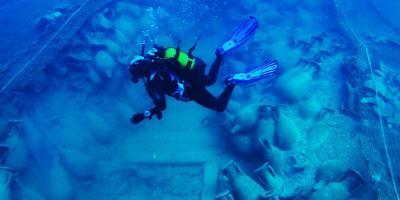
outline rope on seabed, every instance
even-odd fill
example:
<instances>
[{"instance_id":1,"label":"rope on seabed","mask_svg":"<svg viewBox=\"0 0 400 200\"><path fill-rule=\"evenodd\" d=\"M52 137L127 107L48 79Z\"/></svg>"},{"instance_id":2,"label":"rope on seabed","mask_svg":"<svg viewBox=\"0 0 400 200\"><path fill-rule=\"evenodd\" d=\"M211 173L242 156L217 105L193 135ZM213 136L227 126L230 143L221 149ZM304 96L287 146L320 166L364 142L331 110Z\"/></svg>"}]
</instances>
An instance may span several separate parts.
<instances>
[{"instance_id":1,"label":"rope on seabed","mask_svg":"<svg viewBox=\"0 0 400 200\"><path fill-rule=\"evenodd\" d=\"M82 9L90 0L86 0L85 2L81 4L79 8L74 12L71 15L61 26L55 33L48 41L48 42L43 45L39 50L32 58L28 60L28 62L24 64L18 72L8 80L2 88L1 87L0 94L1 94L6 90L17 77L31 65L33 61L35 61L38 56L50 45L72 19L75 15L79 13Z\"/></svg>"},{"instance_id":2,"label":"rope on seabed","mask_svg":"<svg viewBox=\"0 0 400 200\"><path fill-rule=\"evenodd\" d=\"M391 179L396 196L397 200L400 200L400 197L398 191L397 186L393 172L392 163L389 153L386 138L381 111L380 102L378 99L378 91L375 76L373 76L374 69L373 68L369 52L367 45L363 42L355 32L350 24L347 16L344 11L339 5L338 2L341 0L335 0L337 7L341 10L342 14L344 17L347 25L350 30L355 38L360 44L365 51L367 58L367 60L373 83L374 83L375 95L375 99L377 103L377 108L380 127L380 131L382 136L384 145L385 153L387 160L387 162Z\"/></svg>"}]
</instances>

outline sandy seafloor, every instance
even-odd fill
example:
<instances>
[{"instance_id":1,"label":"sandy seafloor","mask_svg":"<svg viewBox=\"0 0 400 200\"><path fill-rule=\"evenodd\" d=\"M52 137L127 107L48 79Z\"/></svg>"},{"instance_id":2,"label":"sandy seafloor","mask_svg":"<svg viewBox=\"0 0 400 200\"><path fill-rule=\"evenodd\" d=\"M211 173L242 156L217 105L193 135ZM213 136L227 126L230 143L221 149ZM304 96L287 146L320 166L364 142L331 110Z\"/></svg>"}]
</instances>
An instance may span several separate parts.
<instances>
[{"instance_id":1,"label":"sandy seafloor","mask_svg":"<svg viewBox=\"0 0 400 200\"><path fill-rule=\"evenodd\" d=\"M335 199L398 199L399 167L398 143L400 98L399 49L399 4L391 1L302 1L298 0L270 1L214 1L208 0L178 1L30 1L18 0L14 1L0 1L0 67L1 85L0 134L1 146L0 199L60 200L75 199L132 199L136 200L165 199L228 199L247 200L265 198L326 200ZM152 104L142 84L132 84L127 68L128 61L140 51L140 45L143 40L150 46L154 44L174 47L182 39L182 50L188 50L200 35L202 38L194 54L210 65L214 58L215 49L224 42L240 23L249 16L257 17L260 29L248 43L226 56L217 83L208 89L217 96L224 87L224 78L231 73L242 72L265 60L277 59L280 67L277 76L254 84L237 86L227 110L223 113L216 113L191 102L179 102L172 98L167 99L167 107L162 120L153 119L134 126L128 122L131 115L151 108ZM47 23L39 25L40 18Z\"/></svg>"}]
</instances>

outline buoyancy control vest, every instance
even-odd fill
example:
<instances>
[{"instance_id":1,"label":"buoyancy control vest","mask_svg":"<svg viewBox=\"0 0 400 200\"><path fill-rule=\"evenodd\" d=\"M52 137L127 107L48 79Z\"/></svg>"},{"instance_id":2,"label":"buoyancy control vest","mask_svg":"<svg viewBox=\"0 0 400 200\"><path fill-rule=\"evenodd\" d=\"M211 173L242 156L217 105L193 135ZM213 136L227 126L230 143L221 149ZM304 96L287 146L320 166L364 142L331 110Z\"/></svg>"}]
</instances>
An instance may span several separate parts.
<instances>
[{"instance_id":1,"label":"buoyancy control vest","mask_svg":"<svg viewBox=\"0 0 400 200\"><path fill-rule=\"evenodd\" d=\"M190 56L186 53L181 51L179 51L175 48L167 48L164 52L164 57L165 59L169 59L171 58L176 59L184 70L192 71L194 69L196 62L196 58L192 56Z\"/></svg>"},{"instance_id":2,"label":"buoyancy control vest","mask_svg":"<svg viewBox=\"0 0 400 200\"><path fill-rule=\"evenodd\" d=\"M194 56L190 53L187 53L182 51L181 52L179 48L174 48L170 47L165 49L162 55L163 59L171 59L177 62L178 66L177 64L172 70L176 72L177 74L185 76L189 76L186 78L189 78L195 76L201 76L204 72L206 65L202 60Z\"/></svg>"}]
</instances>

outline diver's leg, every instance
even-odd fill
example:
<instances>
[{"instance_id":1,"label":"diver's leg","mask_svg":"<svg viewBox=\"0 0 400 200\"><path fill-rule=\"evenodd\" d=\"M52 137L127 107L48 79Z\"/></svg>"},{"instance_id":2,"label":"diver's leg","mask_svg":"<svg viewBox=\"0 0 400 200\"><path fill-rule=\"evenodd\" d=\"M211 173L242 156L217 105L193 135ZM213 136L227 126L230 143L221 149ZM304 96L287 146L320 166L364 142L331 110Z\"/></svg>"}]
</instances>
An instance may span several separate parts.
<instances>
[{"instance_id":1,"label":"diver's leg","mask_svg":"<svg viewBox=\"0 0 400 200\"><path fill-rule=\"evenodd\" d=\"M213 63L209 71L207 77L206 75L204 85L207 86L213 85L216 81L218 76L219 70L223 60L223 56L217 52L216 54L216 58Z\"/></svg>"},{"instance_id":2,"label":"diver's leg","mask_svg":"<svg viewBox=\"0 0 400 200\"><path fill-rule=\"evenodd\" d=\"M214 97L205 87L201 87L193 88L189 91L188 92L188 96L196 102L201 105L215 111L222 112L225 110L228 104L231 95L235 87L235 85L228 85L220 95L218 98Z\"/></svg>"}]
</instances>

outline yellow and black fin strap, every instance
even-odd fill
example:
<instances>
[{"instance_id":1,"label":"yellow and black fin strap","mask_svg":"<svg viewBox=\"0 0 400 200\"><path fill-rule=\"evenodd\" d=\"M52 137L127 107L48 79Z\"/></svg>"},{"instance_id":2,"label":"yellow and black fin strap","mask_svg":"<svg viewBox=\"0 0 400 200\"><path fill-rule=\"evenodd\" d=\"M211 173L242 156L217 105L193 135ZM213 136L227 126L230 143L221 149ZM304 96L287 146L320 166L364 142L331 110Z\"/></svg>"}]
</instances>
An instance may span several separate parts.
<instances>
[{"instance_id":1,"label":"yellow and black fin strap","mask_svg":"<svg viewBox=\"0 0 400 200\"><path fill-rule=\"evenodd\" d=\"M193 58L193 54L192 53L195 49L201 39L201 37L198 37L195 43L194 44L189 50L188 54L191 59Z\"/></svg>"},{"instance_id":2,"label":"yellow and black fin strap","mask_svg":"<svg viewBox=\"0 0 400 200\"><path fill-rule=\"evenodd\" d=\"M182 41L180 39L178 42L178 45L176 49L176 53L174 57L177 61L178 60L180 55L181 50L180 52L180 46Z\"/></svg>"}]
</instances>

